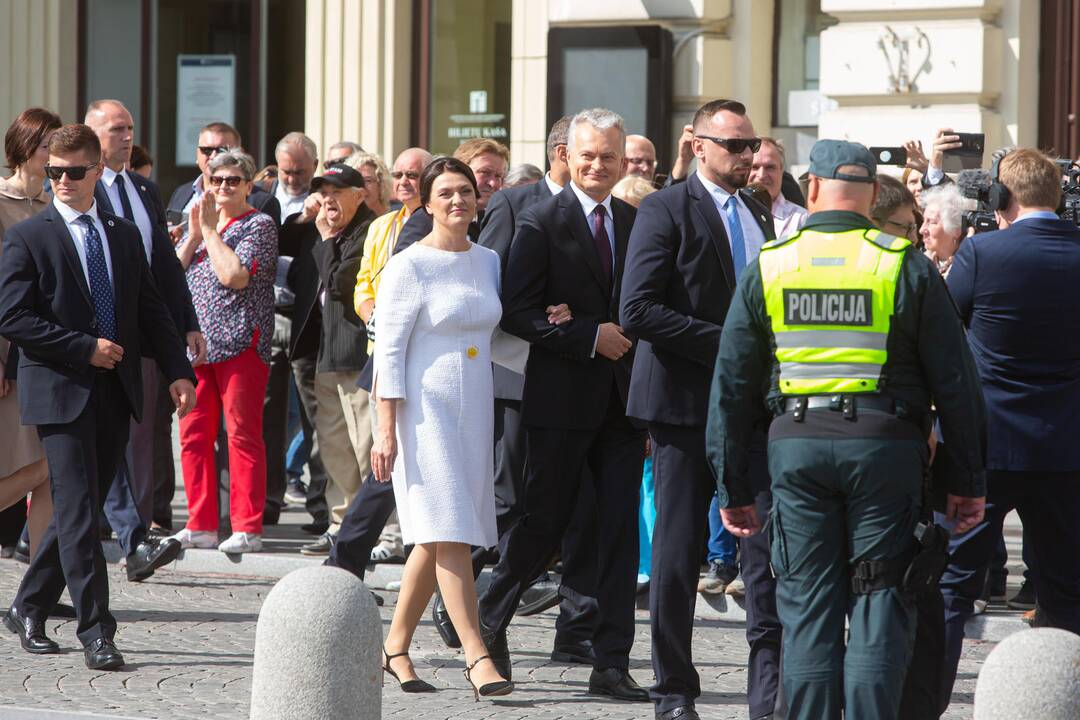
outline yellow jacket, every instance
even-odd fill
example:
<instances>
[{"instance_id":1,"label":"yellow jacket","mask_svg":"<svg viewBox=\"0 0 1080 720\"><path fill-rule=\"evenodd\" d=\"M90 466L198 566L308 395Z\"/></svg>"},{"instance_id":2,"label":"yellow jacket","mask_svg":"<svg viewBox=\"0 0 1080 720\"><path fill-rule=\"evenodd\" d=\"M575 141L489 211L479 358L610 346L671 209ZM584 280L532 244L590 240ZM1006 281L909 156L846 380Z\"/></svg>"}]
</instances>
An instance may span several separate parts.
<instances>
[{"instance_id":1,"label":"yellow jacket","mask_svg":"<svg viewBox=\"0 0 1080 720\"><path fill-rule=\"evenodd\" d=\"M398 235L407 218L407 208L403 208L389 212L373 220L367 232L354 292L354 308L359 316L361 304L369 300L375 302L380 282L380 273L391 255ZM373 343L369 341L368 349L369 355L373 348Z\"/></svg>"}]
</instances>

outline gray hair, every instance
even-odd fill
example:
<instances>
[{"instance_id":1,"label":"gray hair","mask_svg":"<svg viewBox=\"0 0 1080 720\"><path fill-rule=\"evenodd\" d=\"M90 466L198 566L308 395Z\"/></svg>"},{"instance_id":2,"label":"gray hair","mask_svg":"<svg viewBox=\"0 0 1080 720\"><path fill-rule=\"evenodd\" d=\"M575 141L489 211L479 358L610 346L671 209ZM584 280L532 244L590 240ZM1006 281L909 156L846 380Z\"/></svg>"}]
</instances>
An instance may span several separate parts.
<instances>
[{"instance_id":1,"label":"gray hair","mask_svg":"<svg viewBox=\"0 0 1080 720\"><path fill-rule=\"evenodd\" d=\"M356 142L348 141L339 141L330 146L327 150L327 158L336 150L349 149L349 156L359 153L365 152L362 146Z\"/></svg>"},{"instance_id":2,"label":"gray hair","mask_svg":"<svg viewBox=\"0 0 1080 720\"><path fill-rule=\"evenodd\" d=\"M540 181L544 176L544 172L538 167L529 163L521 163L512 167L505 178L504 187L511 188L519 185Z\"/></svg>"},{"instance_id":3,"label":"gray hair","mask_svg":"<svg viewBox=\"0 0 1080 720\"><path fill-rule=\"evenodd\" d=\"M314 163L317 162L318 156L317 148L313 140L303 133L298 131L294 131L286 134L277 144L274 151L275 158L278 153L284 152L288 153L293 148L299 148L306 154L310 162Z\"/></svg>"},{"instance_id":4,"label":"gray hair","mask_svg":"<svg viewBox=\"0 0 1080 720\"><path fill-rule=\"evenodd\" d=\"M250 155L239 149L230 149L215 156L208 162L208 171L211 175L219 169L229 167L235 167L239 169L246 182L252 182L257 171L255 163L253 159Z\"/></svg>"},{"instance_id":5,"label":"gray hair","mask_svg":"<svg viewBox=\"0 0 1080 720\"><path fill-rule=\"evenodd\" d=\"M556 158L556 148L560 145L566 145L568 142L568 131L572 120L572 116L563 116L554 123L551 128L546 143L546 151L549 162L553 163Z\"/></svg>"},{"instance_id":6,"label":"gray hair","mask_svg":"<svg viewBox=\"0 0 1080 720\"><path fill-rule=\"evenodd\" d=\"M359 172L361 167L366 166L374 168L380 189L380 199L383 204L388 204L392 190L392 185L388 169L381 157L377 154L360 151L346 158L343 162Z\"/></svg>"},{"instance_id":7,"label":"gray hair","mask_svg":"<svg viewBox=\"0 0 1080 720\"><path fill-rule=\"evenodd\" d=\"M955 183L949 183L923 190L920 196L920 204L924 211L934 208L939 212L940 223L947 232L952 233L959 232L962 226L963 213L966 208L966 201Z\"/></svg>"},{"instance_id":8,"label":"gray hair","mask_svg":"<svg viewBox=\"0 0 1080 720\"><path fill-rule=\"evenodd\" d=\"M626 130L623 118L613 111L602 108L593 108L580 111L574 116L569 125L567 142L568 150L572 150L577 126L587 124L600 131L616 128L619 132L620 138L617 144L621 152L625 153Z\"/></svg>"}]
</instances>

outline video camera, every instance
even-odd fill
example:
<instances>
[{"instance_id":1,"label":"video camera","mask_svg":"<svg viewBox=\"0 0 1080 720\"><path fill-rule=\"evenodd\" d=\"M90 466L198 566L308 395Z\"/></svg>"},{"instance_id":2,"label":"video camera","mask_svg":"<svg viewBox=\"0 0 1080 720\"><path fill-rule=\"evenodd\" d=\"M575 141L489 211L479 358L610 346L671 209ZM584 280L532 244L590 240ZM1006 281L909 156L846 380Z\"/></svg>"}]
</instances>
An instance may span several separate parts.
<instances>
[{"instance_id":1,"label":"video camera","mask_svg":"<svg viewBox=\"0 0 1080 720\"><path fill-rule=\"evenodd\" d=\"M1056 212L1062 219L1080 227L1080 166L1073 160L1060 158L1055 160L1062 172L1062 197L1061 202Z\"/></svg>"},{"instance_id":2,"label":"video camera","mask_svg":"<svg viewBox=\"0 0 1080 720\"><path fill-rule=\"evenodd\" d=\"M957 185L963 197L977 201L977 209L965 211L962 217L962 236L966 236L970 228L974 228L975 234L999 229L997 221L993 211L989 208L989 192L991 184L990 174L985 169L962 170L957 177Z\"/></svg>"}]
</instances>

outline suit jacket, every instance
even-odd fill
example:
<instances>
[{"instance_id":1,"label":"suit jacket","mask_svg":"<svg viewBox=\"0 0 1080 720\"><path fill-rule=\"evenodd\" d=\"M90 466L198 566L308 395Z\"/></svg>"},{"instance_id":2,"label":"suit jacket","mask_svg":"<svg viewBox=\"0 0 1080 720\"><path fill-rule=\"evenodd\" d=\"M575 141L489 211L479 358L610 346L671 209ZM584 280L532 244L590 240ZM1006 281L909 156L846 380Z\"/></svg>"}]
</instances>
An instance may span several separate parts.
<instances>
[{"instance_id":1,"label":"suit jacket","mask_svg":"<svg viewBox=\"0 0 1080 720\"><path fill-rule=\"evenodd\" d=\"M352 372L361 370L367 360L367 331L354 309L353 294L368 227L376 215L365 205L360 205L356 214L338 237L325 241L321 239L314 222L297 225L306 233L300 241L298 251L289 270L289 283L296 293L290 342L290 358L300 358L317 354L317 372ZM319 301L325 289L325 302Z\"/></svg>"},{"instance_id":2,"label":"suit jacket","mask_svg":"<svg viewBox=\"0 0 1080 720\"><path fill-rule=\"evenodd\" d=\"M626 332L639 338L628 401L628 415L641 420L683 426L703 426L707 423L710 387L723 323L736 283L729 239L715 202L695 172L685 181L649 195L641 204L630 240L622 292L621 323ZM740 194L767 239L775 238L771 213L746 193Z\"/></svg>"},{"instance_id":3,"label":"suit jacket","mask_svg":"<svg viewBox=\"0 0 1080 720\"><path fill-rule=\"evenodd\" d=\"M598 354L591 358L599 324L618 321L619 297L627 246L635 214L634 207L613 197L611 203L615 240L614 276L610 282L606 279L588 222L573 190L569 185L560 194L535 204L521 215L509 255L504 278L502 329L532 343L525 374L522 416L525 425L554 428L596 429L605 421L612 392L618 392L620 401L625 405L633 357L632 349L616 363ZM575 318L559 327L548 324L546 306L567 302Z\"/></svg>"},{"instance_id":4,"label":"suit jacket","mask_svg":"<svg viewBox=\"0 0 1080 720\"><path fill-rule=\"evenodd\" d=\"M391 254L397 254L429 234L433 228L433 221L431 217L423 207L419 207L416 211L411 214L399 233L396 243ZM484 222L485 214L481 209L476 220L469 225L468 236L473 242L477 241Z\"/></svg>"},{"instance_id":5,"label":"suit jacket","mask_svg":"<svg viewBox=\"0 0 1080 720\"><path fill-rule=\"evenodd\" d=\"M152 229L150 270L160 294L168 307L176 328L184 335L190 332L199 332L200 328L183 268L168 234L165 212L158 187L149 180L128 172L127 177L136 191L149 217ZM119 217L122 213L122 209L113 208L102 180L98 180L95 189L95 198L100 208Z\"/></svg>"},{"instance_id":6,"label":"suit jacket","mask_svg":"<svg viewBox=\"0 0 1080 720\"><path fill-rule=\"evenodd\" d=\"M274 196L255 185L247 198L248 203L256 209L271 216L276 224L280 224L280 204ZM167 209L181 212L190 200L194 194L193 182L187 182L176 188L169 201Z\"/></svg>"},{"instance_id":7,"label":"suit jacket","mask_svg":"<svg viewBox=\"0 0 1080 720\"><path fill-rule=\"evenodd\" d=\"M52 204L39 214L11 228L6 234L4 252L0 262L0 332L20 348L18 395L22 420L29 425L72 423L85 408L98 370L88 363L96 347L98 332L93 302L74 243L59 212ZM142 408L141 354L153 356L170 383L183 377L195 381L184 344L150 274L138 228L99 208L99 214L106 231L113 270L113 284L118 343L125 353L115 370L127 397L131 416L140 421Z\"/></svg>"},{"instance_id":8,"label":"suit jacket","mask_svg":"<svg viewBox=\"0 0 1080 720\"><path fill-rule=\"evenodd\" d=\"M500 258L501 267L504 275L518 218L523 211L541 201L553 197L545 180L539 182L499 191L492 196L484 216L484 222L476 243L496 251ZM495 398L520 401L523 396L524 376L498 364L493 364L493 385Z\"/></svg>"},{"instance_id":9,"label":"suit jacket","mask_svg":"<svg viewBox=\"0 0 1080 720\"><path fill-rule=\"evenodd\" d=\"M983 385L987 414L987 469L1018 471L1080 471L1080 443L1076 443L1075 428L1080 426L1080 317L1072 310L1080 305L1080 229L1061 219L1031 219L1004 230L979 234L962 242L946 281L964 323L969 329L968 338Z\"/></svg>"}]
</instances>

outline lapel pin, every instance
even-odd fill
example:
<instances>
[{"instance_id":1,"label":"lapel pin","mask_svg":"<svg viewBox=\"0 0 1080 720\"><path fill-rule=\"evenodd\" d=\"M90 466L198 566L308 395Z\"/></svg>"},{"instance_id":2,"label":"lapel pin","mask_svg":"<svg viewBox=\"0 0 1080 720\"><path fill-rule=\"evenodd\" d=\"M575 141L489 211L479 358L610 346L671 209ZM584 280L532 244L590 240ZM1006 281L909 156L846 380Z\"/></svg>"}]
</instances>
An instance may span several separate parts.
<instances>
[{"instance_id":1,"label":"lapel pin","mask_svg":"<svg viewBox=\"0 0 1080 720\"><path fill-rule=\"evenodd\" d=\"M140 189L144 192L146 192L146 187L141 185L140 184Z\"/></svg>"},{"instance_id":2,"label":"lapel pin","mask_svg":"<svg viewBox=\"0 0 1080 720\"><path fill-rule=\"evenodd\" d=\"M110 220L109 219L108 224L110 227L114 227L114 221Z\"/></svg>"}]
</instances>

